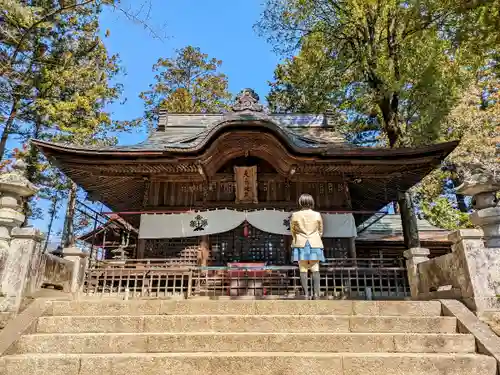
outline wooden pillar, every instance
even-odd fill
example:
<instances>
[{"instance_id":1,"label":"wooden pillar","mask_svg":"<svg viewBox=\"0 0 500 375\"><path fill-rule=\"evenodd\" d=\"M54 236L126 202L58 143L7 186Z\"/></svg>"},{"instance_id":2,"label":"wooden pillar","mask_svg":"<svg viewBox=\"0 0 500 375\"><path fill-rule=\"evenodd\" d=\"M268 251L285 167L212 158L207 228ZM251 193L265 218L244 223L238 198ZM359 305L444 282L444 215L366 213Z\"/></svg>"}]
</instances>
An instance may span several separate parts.
<instances>
[{"instance_id":1,"label":"wooden pillar","mask_svg":"<svg viewBox=\"0 0 500 375\"><path fill-rule=\"evenodd\" d=\"M209 260L210 256L210 246L209 237L208 235L204 235L200 237L199 246L197 256L197 260L198 266L205 267L209 266L208 265Z\"/></svg>"},{"instance_id":2,"label":"wooden pillar","mask_svg":"<svg viewBox=\"0 0 500 375\"><path fill-rule=\"evenodd\" d=\"M416 248L420 248L420 242L418 230L417 221L411 196L409 192L401 193L401 191L398 195L398 203L400 210L401 219L404 238L404 242L407 249Z\"/></svg>"},{"instance_id":3,"label":"wooden pillar","mask_svg":"<svg viewBox=\"0 0 500 375\"><path fill-rule=\"evenodd\" d=\"M356 247L355 242L356 238L355 237L351 237L350 239L349 237L349 247L348 249L349 253L349 257L353 259L355 259L357 256L356 251Z\"/></svg>"},{"instance_id":4,"label":"wooden pillar","mask_svg":"<svg viewBox=\"0 0 500 375\"><path fill-rule=\"evenodd\" d=\"M292 236L290 236L286 235L284 239L284 248L285 260L285 264L291 264L291 252Z\"/></svg>"},{"instance_id":5,"label":"wooden pillar","mask_svg":"<svg viewBox=\"0 0 500 375\"><path fill-rule=\"evenodd\" d=\"M144 239L139 239L137 244L136 259L144 259L145 253L146 240Z\"/></svg>"}]
</instances>

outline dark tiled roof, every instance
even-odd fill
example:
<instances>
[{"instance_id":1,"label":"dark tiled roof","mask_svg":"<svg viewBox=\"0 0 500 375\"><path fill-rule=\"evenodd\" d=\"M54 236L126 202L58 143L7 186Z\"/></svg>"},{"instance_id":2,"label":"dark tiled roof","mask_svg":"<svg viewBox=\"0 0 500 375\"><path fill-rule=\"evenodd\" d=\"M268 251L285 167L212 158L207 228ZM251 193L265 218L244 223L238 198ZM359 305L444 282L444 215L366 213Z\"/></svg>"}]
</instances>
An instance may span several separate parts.
<instances>
[{"instance_id":1,"label":"dark tiled roof","mask_svg":"<svg viewBox=\"0 0 500 375\"><path fill-rule=\"evenodd\" d=\"M301 114L287 115L279 114L247 113L205 114L172 114L162 113L159 118L158 129L154 130L150 136L142 142L134 145L125 145L94 147L95 150L108 151L152 151L177 150L181 151L195 149L209 137L211 133L228 123L239 123L243 128L248 121L263 121L271 124L281 131L293 146L312 149L325 147L334 145L344 147L350 147L344 139L327 120L324 115ZM80 145L73 148L81 148Z\"/></svg>"},{"instance_id":2,"label":"dark tiled roof","mask_svg":"<svg viewBox=\"0 0 500 375\"><path fill-rule=\"evenodd\" d=\"M403 234L402 224L400 215L396 214L390 214L384 216L380 219L372 224L358 235L358 240L394 240L397 236L402 238ZM434 226L425 219L417 219L417 226L422 240L428 240L433 239L446 241L450 231Z\"/></svg>"},{"instance_id":3,"label":"dark tiled roof","mask_svg":"<svg viewBox=\"0 0 500 375\"><path fill-rule=\"evenodd\" d=\"M259 113L246 114L236 113L231 113L224 115L166 115L159 123L166 122L164 131L156 131L144 144L157 146L162 145L166 148L192 149L197 147L202 142L218 127L231 122L252 121L265 121L277 126L285 135L292 144L300 148L310 148L325 147L333 144L346 145L344 138L328 125L324 116L303 114L295 115L267 115Z\"/></svg>"}]
</instances>

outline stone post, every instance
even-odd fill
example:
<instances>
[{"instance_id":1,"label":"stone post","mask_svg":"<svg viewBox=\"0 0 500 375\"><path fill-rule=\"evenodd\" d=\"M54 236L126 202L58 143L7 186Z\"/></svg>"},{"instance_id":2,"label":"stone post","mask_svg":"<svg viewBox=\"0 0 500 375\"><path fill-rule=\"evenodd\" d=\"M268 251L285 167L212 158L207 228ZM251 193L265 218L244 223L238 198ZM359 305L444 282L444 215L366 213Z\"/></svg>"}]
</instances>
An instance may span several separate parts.
<instances>
[{"instance_id":1,"label":"stone post","mask_svg":"<svg viewBox=\"0 0 500 375\"><path fill-rule=\"evenodd\" d=\"M43 236L37 229L30 227L24 228L13 228L11 234L11 239L9 255L6 262L2 278L1 288L6 297L4 309L8 311L17 312L20 306L29 282L28 275L31 267L38 268L41 253Z\"/></svg>"},{"instance_id":2,"label":"stone post","mask_svg":"<svg viewBox=\"0 0 500 375\"><path fill-rule=\"evenodd\" d=\"M405 250L403 254L406 259L406 264L407 268L408 278L412 298L417 298L420 292L420 280L418 268L418 264L429 260L430 250L426 248L410 248L412 249Z\"/></svg>"},{"instance_id":3,"label":"stone post","mask_svg":"<svg viewBox=\"0 0 500 375\"><path fill-rule=\"evenodd\" d=\"M13 275L20 270L28 269L31 259L27 254L33 251L32 245L22 244L16 242L15 246L11 246L13 229L18 227L24 222L25 216L22 210L22 199L32 195L38 190L25 176L26 164L21 161L17 161L11 172L0 175L0 292L5 298L5 308L14 311L17 307L18 294L22 294L24 285L20 288L19 280ZM39 240L39 234L31 233L32 237L31 240L35 242ZM22 237L28 235L26 231L22 230L15 233ZM27 262L27 264L19 264L16 262ZM17 254L20 250L24 254Z\"/></svg>"},{"instance_id":4,"label":"stone post","mask_svg":"<svg viewBox=\"0 0 500 375\"><path fill-rule=\"evenodd\" d=\"M64 259L68 260L73 262L72 276L70 284L70 289L71 293L78 293L83 286L85 274L87 266L87 262L85 258L89 255L80 249L75 246L63 249L63 253Z\"/></svg>"},{"instance_id":5,"label":"stone post","mask_svg":"<svg viewBox=\"0 0 500 375\"><path fill-rule=\"evenodd\" d=\"M454 243L453 250L459 258L461 266L465 268L464 283L461 288L464 301L468 307L476 311L481 311L500 308L500 302L498 298L500 294L500 208L495 193L500 190L500 184L490 181L485 175L475 175L473 181L467 181L457 189L457 193L472 196L472 205L475 210L470 216L471 222L483 230L461 230L450 234L449 238Z\"/></svg>"},{"instance_id":6,"label":"stone post","mask_svg":"<svg viewBox=\"0 0 500 375\"><path fill-rule=\"evenodd\" d=\"M448 238L452 243L452 251L456 260L454 263L456 268L452 270L454 275L455 283L459 286L461 299L471 310L484 310L483 306L486 301L485 298L491 293L484 278L488 278L489 271L484 263L486 259L488 252L483 243L483 234L481 230L475 229L460 229L449 234Z\"/></svg>"}]
</instances>

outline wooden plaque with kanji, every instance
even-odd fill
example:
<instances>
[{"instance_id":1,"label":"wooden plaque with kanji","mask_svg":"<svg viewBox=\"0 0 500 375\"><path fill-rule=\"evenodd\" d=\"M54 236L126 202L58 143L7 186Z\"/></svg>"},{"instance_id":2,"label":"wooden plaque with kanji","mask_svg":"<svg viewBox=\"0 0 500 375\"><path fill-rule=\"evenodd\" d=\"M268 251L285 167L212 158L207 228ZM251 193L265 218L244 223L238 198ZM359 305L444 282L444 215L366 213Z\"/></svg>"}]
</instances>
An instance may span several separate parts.
<instances>
[{"instance_id":1,"label":"wooden plaque with kanji","mask_svg":"<svg viewBox=\"0 0 500 375\"><path fill-rule=\"evenodd\" d=\"M250 167L234 167L236 186L236 198L235 203L239 203L243 204L248 203L258 203L258 197L257 170L257 166Z\"/></svg>"}]
</instances>

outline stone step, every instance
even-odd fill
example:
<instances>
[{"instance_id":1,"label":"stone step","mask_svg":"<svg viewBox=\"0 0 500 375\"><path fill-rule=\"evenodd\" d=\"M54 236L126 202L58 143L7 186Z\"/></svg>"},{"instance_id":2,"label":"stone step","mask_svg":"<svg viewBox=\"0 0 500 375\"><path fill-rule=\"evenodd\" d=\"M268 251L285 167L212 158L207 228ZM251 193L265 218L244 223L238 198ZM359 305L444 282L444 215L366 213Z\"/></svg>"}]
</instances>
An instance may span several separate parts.
<instances>
[{"instance_id":1,"label":"stone step","mask_svg":"<svg viewBox=\"0 0 500 375\"><path fill-rule=\"evenodd\" d=\"M88 315L93 316L106 315L188 315L213 314L272 315L276 314L289 315L363 315L376 316L380 315L389 316L441 316L441 303L437 301L373 301L321 300L317 301L283 300L259 300L255 301L225 300L135 300L124 301L114 300L79 300L77 301L54 301L45 315L64 316Z\"/></svg>"},{"instance_id":2,"label":"stone step","mask_svg":"<svg viewBox=\"0 0 500 375\"><path fill-rule=\"evenodd\" d=\"M308 352L391 352L426 353L475 353L475 340L472 335L462 334L421 334L327 333L154 333L141 334L87 333L85 334L36 334L22 336L11 350L11 354L38 353L118 353L144 352L146 353L169 352L293 352L298 350Z\"/></svg>"},{"instance_id":3,"label":"stone step","mask_svg":"<svg viewBox=\"0 0 500 375\"><path fill-rule=\"evenodd\" d=\"M295 315L161 315L125 316L55 316L41 317L37 322L37 333L129 333L152 332L295 332L339 332L409 333L457 333L457 320L453 317L427 317L369 316Z\"/></svg>"},{"instance_id":4,"label":"stone step","mask_svg":"<svg viewBox=\"0 0 500 375\"><path fill-rule=\"evenodd\" d=\"M74 355L69 354L35 355L25 355L9 356L0 358L0 375L28 374L33 375L154 375L207 375L211 374L224 375L253 375L257 374L270 375L302 375L306 374L323 375L473 375L497 375L497 363L494 357L470 354L348 353L255 353L178 353L146 354L140 353L118 354Z\"/></svg>"}]
</instances>

